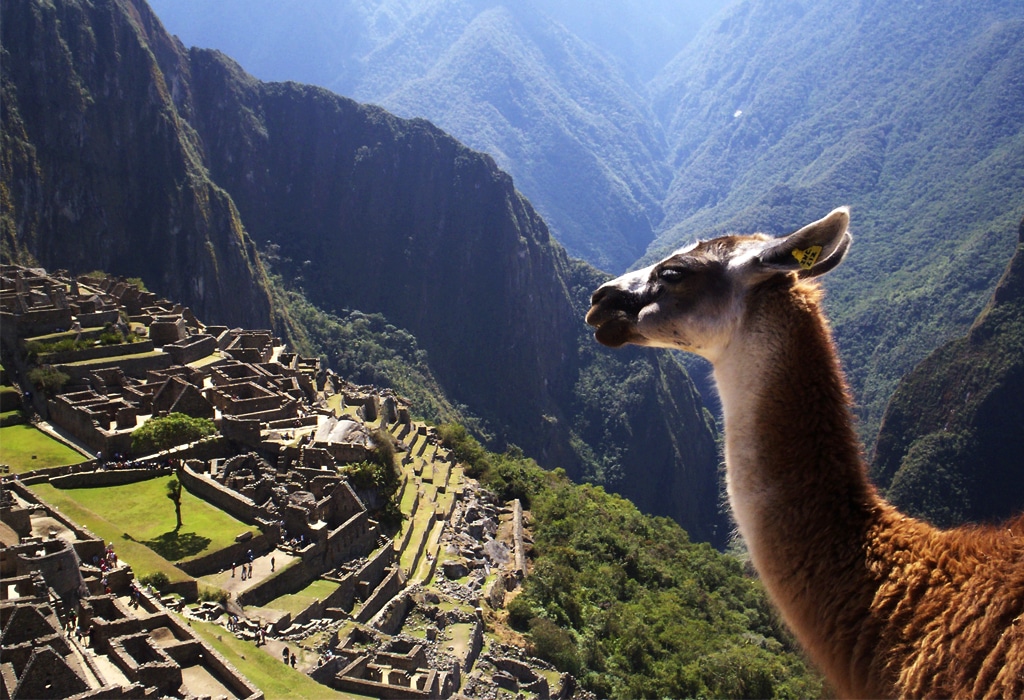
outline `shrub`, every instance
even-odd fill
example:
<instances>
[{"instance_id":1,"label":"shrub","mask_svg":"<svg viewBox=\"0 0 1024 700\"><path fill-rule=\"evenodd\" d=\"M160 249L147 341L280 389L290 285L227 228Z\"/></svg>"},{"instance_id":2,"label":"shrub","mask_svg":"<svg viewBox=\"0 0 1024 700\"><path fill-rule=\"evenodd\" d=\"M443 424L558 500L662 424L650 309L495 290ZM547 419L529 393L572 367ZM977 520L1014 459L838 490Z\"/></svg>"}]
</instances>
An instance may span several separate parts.
<instances>
[{"instance_id":1,"label":"shrub","mask_svg":"<svg viewBox=\"0 0 1024 700\"><path fill-rule=\"evenodd\" d=\"M164 572L155 572L139 577L138 581L142 585L147 585L151 586L158 591L162 593L166 590L170 583L169 577Z\"/></svg>"},{"instance_id":2,"label":"shrub","mask_svg":"<svg viewBox=\"0 0 1024 700\"><path fill-rule=\"evenodd\" d=\"M196 418L180 413L172 413L164 417L152 418L132 433L132 450L140 454L161 451L217 433L214 422L204 418Z\"/></svg>"},{"instance_id":3,"label":"shrub","mask_svg":"<svg viewBox=\"0 0 1024 700\"><path fill-rule=\"evenodd\" d=\"M44 391L47 395L57 394L70 379L69 375L49 365L45 365L31 369L27 376L29 381L38 389Z\"/></svg>"},{"instance_id":4,"label":"shrub","mask_svg":"<svg viewBox=\"0 0 1024 700\"><path fill-rule=\"evenodd\" d=\"M514 628L521 631L526 631L529 626L530 620L536 616L536 612L523 595L518 595L510 601L507 606L509 624Z\"/></svg>"},{"instance_id":5,"label":"shrub","mask_svg":"<svg viewBox=\"0 0 1024 700\"><path fill-rule=\"evenodd\" d=\"M229 598L229 593L220 588L204 587L199 591L199 599L202 601L211 601L216 602L222 605L226 605Z\"/></svg>"},{"instance_id":6,"label":"shrub","mask_svg":"<svg viewBox=\"0 0 1024 700\"><path fill-rule=\"evenodd\" d=\"M561 671L579 675L581 665L578 650L571 634L548 619L538 617L529 621L531 643L537 656L550 662Z\"/></svg>"}]
</instances>

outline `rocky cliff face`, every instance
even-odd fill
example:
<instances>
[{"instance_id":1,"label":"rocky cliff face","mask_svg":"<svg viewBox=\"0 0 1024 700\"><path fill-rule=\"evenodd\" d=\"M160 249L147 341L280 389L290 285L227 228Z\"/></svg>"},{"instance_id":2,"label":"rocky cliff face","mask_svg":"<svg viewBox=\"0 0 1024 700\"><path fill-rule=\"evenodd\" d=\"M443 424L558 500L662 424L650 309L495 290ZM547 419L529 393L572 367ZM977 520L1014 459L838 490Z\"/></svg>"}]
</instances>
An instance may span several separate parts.
<instances>
[{"instance_id":1,"label":"rocky cliff face","mask_svg":"<svg viewBox=\"0 0 1024 700\"><path fill-rule=\"evenodd\" d=\"M41 265L83 271L97 269L142 278L150 287L171 298L181 299L210 322L265 326L271 310L263 271L229 196L208 178L195 134L171 99L182 84L166 79L157 55L169 64L182 64L179 49L144 4L109 2L3 2L3 84L4 222L2 238L5 254L31 254Z\"/></svg>"},{"instance_id":2,"label":"rocky cliff face","mask_svg":"<svg viewBox=\"0 0 1024 700\"><path fill-rule=\"evenodd\" d=\"M1020 468L1024 445L1024 300L1024 224L1022 220L1016 251L994 294L966 337L958 338L935 351L904 378L890 402L882 424L873 462L873 475L896 504L943 525L1002 519L1024 510L1024 476Z\"/></svg>"},{"instance_id":3,"label":"rocky cliff face","mask_svg":"<svg viewBox=\"0 0 1024 700\"><path fill-rule=\"evenodd\" d=\"M594 479L632 497L642 508L677 519L696 538L722 544L727 533L719 510L714 434L685 372L671 358L609 353L596 347L582 321L589 294L602 280L600 272L569 260L534 210L488 156L469 150L424 120L405 120L313 87L257 82L219 52L185 50L165 33L142 0L36 2L4 0L4 163L4 196L9 198L11 215L4 220L4 252L33 256L50 268L101 269L143 278L156 292L186 302L211 321L266 327L272 320L263 271L252 244L279 246L283 274L301 285L308 299L326 310L354 309L380 313L415 335L445 393L480 417L497 445L514 442L547 467L563 466L573 477Z\"/></svg>"}]
</instances>

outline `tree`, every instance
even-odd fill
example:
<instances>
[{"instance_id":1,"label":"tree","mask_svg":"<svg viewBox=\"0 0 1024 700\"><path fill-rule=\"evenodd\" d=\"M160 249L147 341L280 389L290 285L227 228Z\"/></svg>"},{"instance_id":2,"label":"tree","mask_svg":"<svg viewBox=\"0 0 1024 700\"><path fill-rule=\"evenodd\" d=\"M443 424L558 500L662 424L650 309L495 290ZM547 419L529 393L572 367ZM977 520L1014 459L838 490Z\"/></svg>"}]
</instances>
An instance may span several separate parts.
<instances>
[{"instance_id":1,"label":"tree","mask_svg":"<svg viewBox=\"0 0 1024 700\"><path fill-rule=\"evenodd\" d=\"M51 396L57 394L70 379L69 375L49 365L44 365L31 369L28 373L27 378L34 386Z\"/></svg>"},{"instance_id":2,"label":"tree","mask_svg":"<svg viewBox=\"0 0 1024 700\"><path fill-rule=\"evenodd\" d=\"M167 484L167 490L166 497L174 503L176 518L176 525L175 532L178 532L182 527L181 504L182 489L181 484L177 479L172 477Z\"/></svg>"},{"instance_id":3,"label":"tree","mask_svg":"<svg viewBox=\"0 0 1024 700\"><path fill-rule=\"evenodd\" d=\"M191 442L216 433L216 425L208 419L192 417L181 413L172 413L164 417L152 418L132 433L132 448L135 453L143 454L165 450L175 446Z\"/></svg>"}]
</instances>

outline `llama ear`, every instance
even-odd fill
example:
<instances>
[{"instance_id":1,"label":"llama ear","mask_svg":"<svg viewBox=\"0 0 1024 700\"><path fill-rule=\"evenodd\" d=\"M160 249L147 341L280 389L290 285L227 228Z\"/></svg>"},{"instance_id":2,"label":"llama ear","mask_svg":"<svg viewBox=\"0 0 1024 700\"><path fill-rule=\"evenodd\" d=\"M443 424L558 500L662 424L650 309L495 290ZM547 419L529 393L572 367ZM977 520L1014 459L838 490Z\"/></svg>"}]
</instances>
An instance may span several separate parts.
<instances>
[{"instance_id":1,"label":"llama ear","mask_svg":"<svg viewBox=\"0 0 1024 700\"><path fill-rule=\"evenodd\" d=\"M774 270L789 272L796 272L802 277L814 277L829 271L838 265L843 259L852 239L848 231L849 219L849 208L841 207L834 210L825 217L804 227L789 235L772 241L758 256L758 261L763 267Z\"/></svg>"}]
</instances>

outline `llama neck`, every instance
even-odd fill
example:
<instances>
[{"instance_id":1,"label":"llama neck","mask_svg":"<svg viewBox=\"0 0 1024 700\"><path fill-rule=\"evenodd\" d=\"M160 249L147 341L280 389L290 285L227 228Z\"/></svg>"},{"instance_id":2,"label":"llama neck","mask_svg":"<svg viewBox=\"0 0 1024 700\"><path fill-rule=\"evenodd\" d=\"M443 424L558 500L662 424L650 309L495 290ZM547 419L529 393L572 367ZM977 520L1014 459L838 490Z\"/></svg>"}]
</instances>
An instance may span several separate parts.
<instances>
[{"instance_id":1,"label":"llama neck","mask_svg":"<svg viewBox=\"0 0 1024 700\"><path fill-rule=\"evenodd\" d=\"M759 290L730 345L716 361L714 371L724 410L728 493L735 518L764 583L792 629L819 663L831 665L851 650L843 648L845 636L826 621L844 619L859 606L868 606L874 591L871 574L863 568L864 544L886 509L869 484L853 427L848 395L826 322L818 311L815 288L787 284Z\"/></svg>"}]
</instances>

